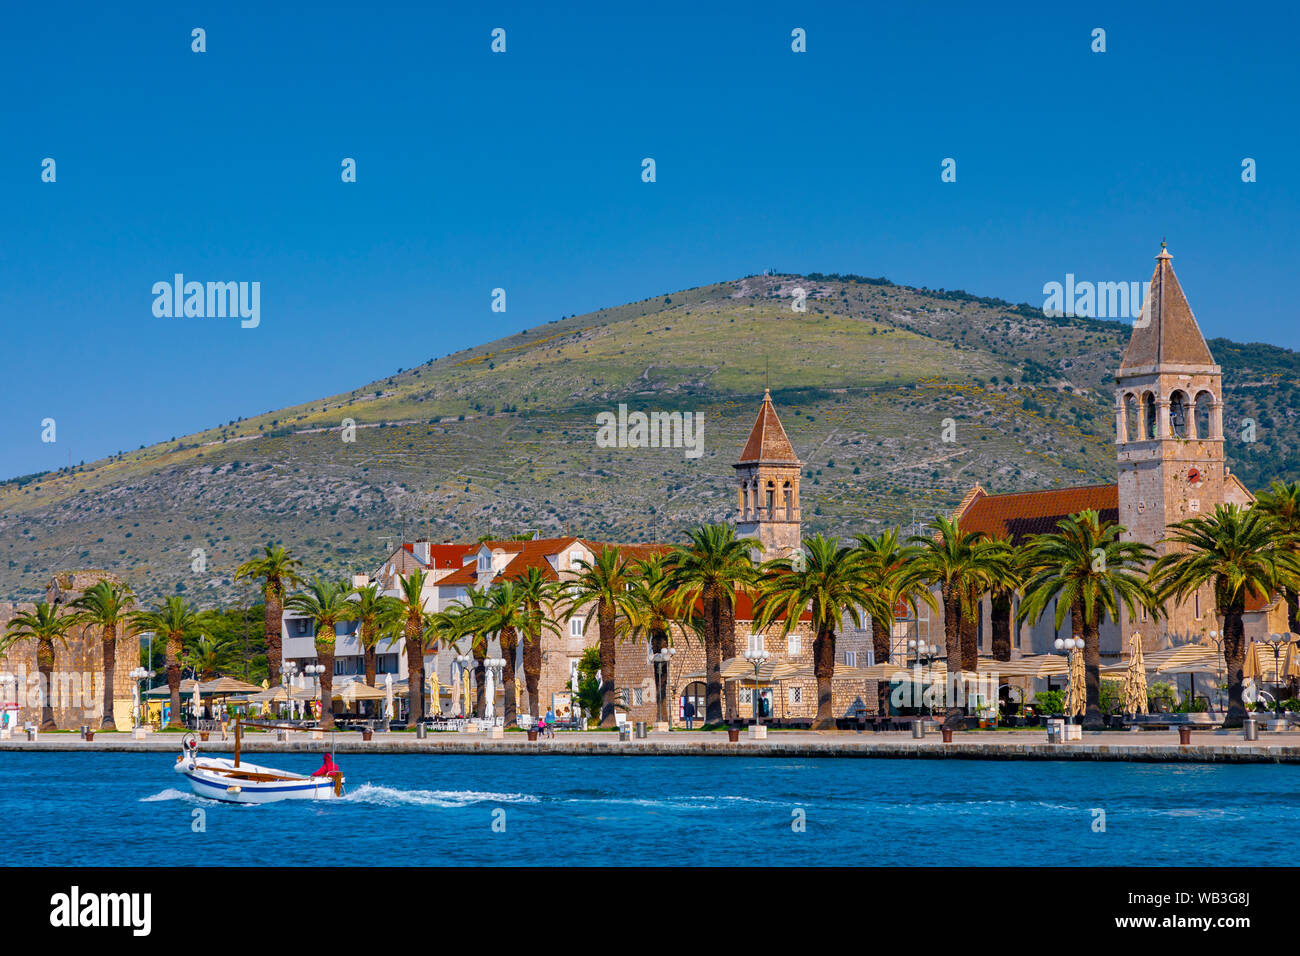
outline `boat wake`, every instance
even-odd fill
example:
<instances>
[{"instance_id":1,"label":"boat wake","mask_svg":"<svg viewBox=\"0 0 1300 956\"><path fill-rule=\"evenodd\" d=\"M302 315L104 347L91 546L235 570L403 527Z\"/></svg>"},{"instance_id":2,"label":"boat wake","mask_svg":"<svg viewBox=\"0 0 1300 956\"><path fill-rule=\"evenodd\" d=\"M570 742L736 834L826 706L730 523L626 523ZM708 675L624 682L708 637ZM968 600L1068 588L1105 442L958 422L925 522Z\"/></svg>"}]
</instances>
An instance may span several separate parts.
<instances>
[{"instance_id":1,"label":"boat wake","mask_svg":"<svg viewBox=\"0 0 1300 956\"><path fill-rule=\"evenodd\" d=\"M476 791L404 790L366 783L346 792L341 801L385 806L401 806L420 805L444 808L456 808L481 803L540 803L537 797L529 794Z\"/></svg>"},{"instance_id":2,"label":"boat wake","mask_svg":"<svg viewBox=\"0 0 1300 956\"><path fill-rule=\"evenodd\" d=\"M218 801L200 797L192 793L173 788L167 788L153 795L141 798L139 802L155 802L178 801L200 806L219 806L224 804Z\"/></svg>"}]
</instances>

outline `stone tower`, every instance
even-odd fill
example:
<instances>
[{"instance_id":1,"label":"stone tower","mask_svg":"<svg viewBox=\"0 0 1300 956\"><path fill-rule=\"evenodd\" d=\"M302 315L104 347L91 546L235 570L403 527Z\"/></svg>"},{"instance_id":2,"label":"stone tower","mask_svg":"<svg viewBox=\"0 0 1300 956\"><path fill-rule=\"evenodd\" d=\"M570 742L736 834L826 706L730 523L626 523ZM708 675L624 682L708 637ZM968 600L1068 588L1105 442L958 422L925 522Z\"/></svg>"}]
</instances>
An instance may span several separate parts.
<instances>
[{"instance_id":1,"label":"stone tower","mask_svg":"<svg viewBox=\"0 0 1300 956\"><path fill-rule=\"evenodd\" d=\"M1168 550L1162 542L1168 525L1209 511L1238 494L1230 488L1224 462L1221 371L1210 352L1172 268L1172 258L1162 243L1148 293L1116 376L1116 397L1119 523L1127 529L1126 537L1152 545L1160 556ZM1146 650L1192 641L1205 642L1209 631L1217 628L1212 594L1208 588L1181 606L1169 605L1169 620L1154 621L1148 614L1120 621L1124 648L1133 632L1141 632Z\"/></svg>"},{"instance_id":2,"label":"stone tower","mask_svg":"<svg viewBox=\"0 0 1300 956\"><path fill-rule=\"evenodd\" d=\"M801 528L799 488L802 462L798 459L775 411L769 392L766 389L758 416L735 468L739 478L737 532L740 536L756 538L764 546L760 557L764 560L785 556L801 547Z\"/></svg>"}]
</instances>

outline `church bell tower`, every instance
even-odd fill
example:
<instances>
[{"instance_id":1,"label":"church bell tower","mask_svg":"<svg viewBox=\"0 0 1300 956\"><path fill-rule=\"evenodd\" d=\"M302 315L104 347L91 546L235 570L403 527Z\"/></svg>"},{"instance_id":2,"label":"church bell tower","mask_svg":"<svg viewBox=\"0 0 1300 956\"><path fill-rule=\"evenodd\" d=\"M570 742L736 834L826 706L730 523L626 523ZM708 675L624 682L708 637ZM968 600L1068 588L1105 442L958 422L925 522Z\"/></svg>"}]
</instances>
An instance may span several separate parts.
<instances>
[{"instance_id":1,"label":"church bell tower","mask_svg":"<svg viewBox=\"0 0 1300 956\"><path fill-rule=\"evenodd\" d=\"M738 536L756 538L764 546L760 556L764 560L787 556L801 547L801 525L799 487L802 462L798 459L775 411L769 391L766 390L758 416L736 466L739 481L738 496L739 510L736 523Z\"/></svg>"}]
</instances>

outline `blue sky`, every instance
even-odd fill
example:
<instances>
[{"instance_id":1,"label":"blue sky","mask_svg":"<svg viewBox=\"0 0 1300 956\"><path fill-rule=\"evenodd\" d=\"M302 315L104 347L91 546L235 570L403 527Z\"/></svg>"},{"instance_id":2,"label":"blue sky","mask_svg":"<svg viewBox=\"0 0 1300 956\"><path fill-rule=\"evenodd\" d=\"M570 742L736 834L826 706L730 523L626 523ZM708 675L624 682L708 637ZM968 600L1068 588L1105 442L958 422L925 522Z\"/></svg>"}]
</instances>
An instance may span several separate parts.
<instances>
[{"instance_id":1,"label":"blue sky","mask_svg":"<svg viewBox=\"0 0 1300 956\"><path fill-rule=\"evenodd\" d=\"M654 3L611 14L604 3L552 12L537 5L239 4L9 5L0 38L0 301L3 353L0 478L75 463L353 387L398 369L559 317L757 271L851 272L1038 303L1049 280L1147 280L1162 235L1205 333L1300 347L1293 288L1300 242L1293 7L1109 4L1069 10L1046 4L959 4ZM261 282L261 326L242 330L237 320L155 318L151 285L180 271L189 279ZM508 312L490 312L490 291L507 288ZM340 182L342 158L358 160L358 182ZM489 52L492 28L507 30L507 53ZM207 53L191 53L191 28L207 30ZM957 183L939 181L943 158L957 159ZM57 443L40 442L43 418L57 419ZM1258 182L1241 182L1242 158L1258 161ZM656 159L657 183L641 182L642 158ZM807 53L790 51L793 28L807 30ZM1093 28L1106 29L1107 52L1090 52ZM43 158L56 159L57 182L40 182Z\"/></svg>"}]
</instances>

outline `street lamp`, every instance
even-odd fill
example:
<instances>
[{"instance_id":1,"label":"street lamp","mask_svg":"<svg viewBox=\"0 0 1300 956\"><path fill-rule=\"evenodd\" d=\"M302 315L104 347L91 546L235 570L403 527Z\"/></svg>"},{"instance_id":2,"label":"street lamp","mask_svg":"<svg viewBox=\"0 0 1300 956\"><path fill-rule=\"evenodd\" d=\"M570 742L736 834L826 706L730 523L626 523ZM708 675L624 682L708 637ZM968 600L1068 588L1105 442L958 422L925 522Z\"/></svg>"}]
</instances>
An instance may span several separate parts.
<instances>
[{"instance_id":1,"label":"street lamp","mask_svg":"<svg viewBox=\"0 0 1300 956\"><path fill-rule=\"evenodd\" d=\"M1283 645L1289 642L1289 634L1273 633L1264 640L1271 645L1275 663L1274 676L1274 692L1275 716L1280 720L1282 711L1280 660L1281 649Z\"/></svg>"},{"instance_id":2,"label":"street lamp","mask_svg":"<svg viewBox=\"0 0 1300 956\"><path fill-rule=\"evenodd\" d=\"M914 654L914 662L918 670L924 665L928 670L933 661L937 657L939 649L936 645L931 644L922 639L908 639L907 644L907 649ZM923 708L928 716L929 705L923 700Z\"/></svg>"},{"instance_id":3,"label":"street lamp","mask_svg":"<svg viewBox=\"0 0 1300 956\"><path fill-rule=\"evenodd\" d=\"M141 695L140 682L153 677L155 672L142 666L138 666L129 672L128 676L133 679L133 729L138 729L140 725L141 709Z\"/></svg>"},{"instance_id":4,"label":"street lamp","mask_svg":"<svg viewBox=\"0 0 1300 956\"><path fill-rule=\"evenodd\" d=\"M675 651L672 647L666 646L659 651L651 654L650 659L654 669L656 687L657 709L657 718L659 723L668 723L666 695L668 668Z\"/></svg>"},{"instance_id":5,"label":"street lamp","mask_svg":"<svg viewBox=\"0 0 1300 956\"><path fill-rule=\"evenodd\" d=\"M325 666L321 664L317 663L315 664L309 664L304 667L304 673L314 680L314 687L319 709L323 713L323 703L321 699L322 691L320 676L325 670Z\"/></svg>"},{"instance_id":6,"label":"street lamp","mask_svg":"<svg viewBox=\"0 0 1300 956\"><path fill-rule=\"evenodd\" d=\"M759 692L758 687L760 666L769 659L764 651L754 648L748 648L743 656L754 665L754 685L752 691L754 717L756 726L761 726L761 710L759 704Z\"/></svg>"},{"instance_id":7,"label":"street lamp","mask_svg":"<svg viewBox=\"0 0 1300 956\"><path fill-rule=\"evenodd\" d=\"M299 672L299 667L295 661L286 661L282 663L281 674L281 681L286 691L286 707L291 719L296 715L293 699L293 687L292 679Z\"/></svg>"},{"instance_id":8,"label":"street lamp","mask_svg":"<svg viewBox=\"0 0 1300 956\"><path fill-rule=\"evenodd\" d=\"M1076 637L1059 638L1055 640L1054 645L1058 651L1062 650L1068 653L1069 669L1071 677L1073 672L1073 654L1076 652L1081 652L1084 646L1084 642L1083 638L1075 636Z\"/></svg>"},{"instance_id":9,"label":"street lamp","mask_svg":"<svg viewBox=\"0 0 1300 956\"><path fill-rule=\"evenodd\" d=\"M485 704L485 718L495 720L495 698L496 688L495 681L507 662L502 658L486 658L483 663L486 669Z\"/></svg>"}]
</instances>

